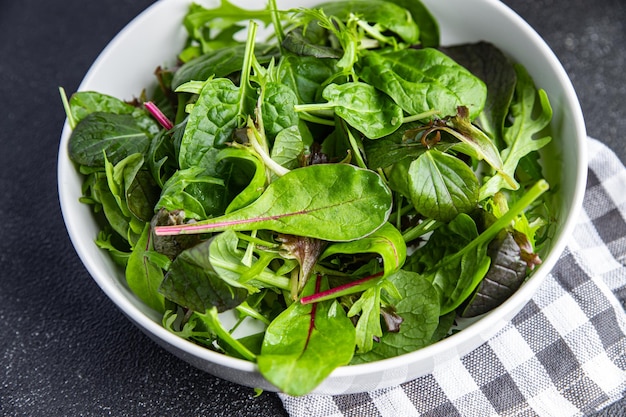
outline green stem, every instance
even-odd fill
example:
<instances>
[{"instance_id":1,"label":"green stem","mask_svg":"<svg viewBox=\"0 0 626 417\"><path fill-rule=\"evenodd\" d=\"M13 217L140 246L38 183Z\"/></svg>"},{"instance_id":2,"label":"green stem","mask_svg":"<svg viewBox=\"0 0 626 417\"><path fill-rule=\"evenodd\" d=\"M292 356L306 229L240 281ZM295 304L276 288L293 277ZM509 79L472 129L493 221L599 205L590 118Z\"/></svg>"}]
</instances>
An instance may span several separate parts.
<instances>
[{"instance_id":1,"label":"green stem","mask_svg":"<svg viewBox=\"0 0 626 417\"><path fill-rule=\"evenodd\" d=\"M467 252L478 246L486 244L495 238L500 231L505 228L521 213L545 192L549 189L549 184L543 178L534 184L514 205L488 228L472 241L462 250L447 258L447 262L451 262L462 256Z\"/></svg>"},{"instance_id":2,"label":"green stem","mask_svg":"<svg viewBox=\"0 0 626 417\"><path fill-rule=\"evenodd\" d=\"M68 123L71 129L73 130L77 124L71 112L71 109L68 98L65 91L63 87L59 87L59 92L61 96L62 103L65 111Z\"/></svg>"},{"instance_id":3,"label":"green stem","mask_svg":"<svg viewBox=\"0 0 626 417\"><path fill-rule=\"evenodd\" d=\"M410 242L416 239L425 234L434 230L444 223L431 219L422 222L416 226L404 232L402 236L405 242Z\"/></svg>"},{"instance_id":4,"label":"green stem","mask_svg":"<svg viewBox=\"0 0 626 417\"><path fill-rule=\"evenodd\" d=\"M357 165L361 168L366 169L368 168L364 160L363 159L362 154L355 137L352 133L350 127L342 123L345 130L347 134L353 152L352 152L356 160Z\"/></svg>"},{"instance_id":5,"label":"green stem","mask_svg":"<svg viewBox=\"0 0 626 417\"><path fill-rule=\"evenodd\" d=\"M270 0L269 5L272 21L274 27L274 31L279 45L282 50L282 44L284 40L285 36L281 21L280 20L280 12L277 7L276 0Z\"/></svg>"},{"instance_id":6,"label":"green stem","mask_svg":"<svg viewBox=\"0 0 626 417\"><path fill-rule=\"evenodd\" d=\"M429 118L435 116L441 112L438 110L432 109L434 110L429 110L425 112L418 114L404 117L403 123L406 123L418 121Z\"/></svg>"},{"instance_id":7,"label":"green stem","mask_svg":"<svg viewBox=\"0 0 626 417\"><path fill-rule=\"evenodd\" d=\"M251 20L249 24L248 36L247 37L241 76L239 98L239 115L242 120L246 120L244 113L246 93L250 87L249 80L252 66L256 35L258 24L252 20Z\"/></svg>"},{"instance_id":8,"label":"green stem","mask_svg":"<svg viewBox=\"0 0 626 417\"><path fill-rule=\"evenodd\" d=\"M249 123L247 131L247 136L250 143L253 148L257 153L267 168L273 172L278 176L283 176L290 171L286 168L285 168L272 159L267 151L262 144L262 142L266 142L260 136L260 132L254 127L253 123Z\"/></svg>"},{"instance_id":9,"label":"green stem","mask_svg":"<svg viewBox=\"0 0 626 417\"><path fill-rule=\"evenodd\" d=\"M219 339L233 348L246 359L252 361L256 360L256 355L247 348L240 342L232 336L229 332L225 330L220 321L218 316L217 309L214 307L203 314L196 312L216 335Z\"/></svg>"},{"instance_id":10,"label":"green stem","mask_svg":"<svg viewBox=\"0 0 626 417\"><path fill-rule=\"evenodd\" d=\"M299 115L300 119L311 122L323 125L330 126L335 126L335 122L332 120L326 119L319 117L313 115L307 112L300 112Z\"/></svg>"}]
</instances>

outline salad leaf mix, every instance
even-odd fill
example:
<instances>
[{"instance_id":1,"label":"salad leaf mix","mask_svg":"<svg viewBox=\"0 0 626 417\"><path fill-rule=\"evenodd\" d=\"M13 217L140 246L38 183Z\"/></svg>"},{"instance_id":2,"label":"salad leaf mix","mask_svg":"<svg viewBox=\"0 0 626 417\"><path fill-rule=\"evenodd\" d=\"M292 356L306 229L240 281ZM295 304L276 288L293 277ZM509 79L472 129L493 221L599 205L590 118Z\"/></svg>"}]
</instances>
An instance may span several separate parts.
<instances>
[{"instance_id":1,"label":"salad leaf mix","mask_svg":"<svg viewBox=\"0 0 626 417\"><path fill-rule=\"evenodd\" d=\"M511 62L496 46L485 42L442 47L439 43L439 25L421 2L414 0L340 0L292 10L278 10L273 0L262 10L244 10L224 0L214 10L192 3L183 23L189 38L174 67L155 69L156 89L129 102L90 90L62 96L71 130L68 153L84 178L82 202L92 205L102 228L95 242L124 269L128 287L146 304L163 315L163 325L179 336L210 349L258 363L261 374L282 391L296 396L309 393L337 367L389 358L428 346L454 332L457 321L487 313L508 298L541 262L542 248L549 243L552 214L538 152L551 140L547 133L552 114L549 101L520 63ZM255 330L241 337L234 332L245 321ZM272 28L268 39L258 40L259 24ZM225 313L236 318L234 326L224 321Z\"/></svg>"}]
</instances>

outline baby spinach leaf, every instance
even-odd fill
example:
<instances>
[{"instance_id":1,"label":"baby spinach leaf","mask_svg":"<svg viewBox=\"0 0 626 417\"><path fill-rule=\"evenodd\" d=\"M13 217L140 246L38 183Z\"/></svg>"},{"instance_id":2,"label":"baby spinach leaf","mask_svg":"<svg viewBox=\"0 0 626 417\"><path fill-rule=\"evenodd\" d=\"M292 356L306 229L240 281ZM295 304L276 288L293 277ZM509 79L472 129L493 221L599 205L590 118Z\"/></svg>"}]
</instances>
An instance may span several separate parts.
<instances>
[{"instance_id":1,"label":"baby spinach leaf","mask_svg":"<svg viewBox=\"0 0 626 417\"><path fill-rule=\"evenodd\" d=\"M293 303L276 318L267 328L260 355L256 358L258 366L262 375L283 392L292 395L303 395L309 392L327 377L335 368L348 364L354 353L355 343L355 331L351 321L337 301L327 301L318 303L305 305L298 303ZM317 282L323 279L319 277L315 279L311 279L305 287L306 294L322 288Z\"/></svg>"},{"instance_id":2,"label":"baby spinach leaf","mask_svg":"<svg viewBox=\"0 0 626 417\"><path fill-rule=\"evenodd\" d=\"M139 239L135 245L128 261L125 272L126 280L131 291L147 305L151 308L162 313L165 311L165 300L162 294L158 290L164 278L163 270L158 266L153 263L147 255L150 250L152 245L150 240L151 232L150 224L146 223Z\"/></svg>"},{"instance_id":3,"label":"baby spinach leaf","mask_svg":"<svg viewBox=\"0 0 626 417\"><path fill-rule=\"evenodd\" d=\"M263 101L261 105L261 112L266 135L271 144L277 135L283 130L298 125L299 118L293 107L298 103L298 98L293 90L289 87L281 83L275 82L268 82L263 87Z\"/></svg>"},{"instance_id":4,"label":"baby spinach leaf","mask_svg":"<svg viewBox=\"0 0 626 417\"><path fill-rule=\"evenodd\" d=\"M439 111L438 117L455 115L459 106L466 106L470 111L470 117L476 117L483 109L487 92L484 83L470 72L436 49L426 48L424 49L409 49L387 52L368 51L362 55L358 73L366 82L389 95L404 111L411 115L421 114L433 110Z\"/></svg>"},{"instance_id":5,"label":"baby spinach leaf","mask_svg":"<svg viewBox=\"0 0 626 417\"><path fill-rule=\"evenodd\" d=\"M104 156L112 163L115 164L130 155L136 153L145 154L149 148L151 139L149 134L137 124L136 118L129 114L119 114L95 112L89 114L77 124L70 137L68 147L70 159L78 164L93 167L104 167Z\"/></svg>"},{"instance_id":6,"label":"baby spinach leaf","mask_svg":"<svg viewBox=\"0 0 626 417\"><path fill-rule=\"evenodd\" d=\"M349 241L367 236L382 226L388 219L392 204L391 193L377 173L345 164L318 164L293 170L272 182L258 199L248 206L223 216L187 225L160 227L154 231L158 234L202 233L230 229L237 231L266 229L285 234L290 234L332 241Z\"/></svg>"},{"instance_id":7,"label":"baby spinach leaf","mask_svg":"<svg viewBox=\"0 0 626 417\"><path fill-rule=\"evenodd\" d=\"M181 306L203 314L214 307L219 313L235 307L243 302L249 292L244 288L231 286L219 276L210 262L209 253L211 241L207 240L180 253L172 263L162 282L159 291L168 299Z\"/></svg>"},{"instance_id":8,"label":"baby spinach leaf","mask_svg":"<svg viewBox=\"0 0 626 417\"><path fill-rule=\"evenodd\" d=\"M189 116L184 134L181 142L179 154L179 162L181 169L202 166L208 175L215 175L217 167L215 160L220 148L231 139L233 133L239 122L240 108L240 90L231 80L223 78L209 80L205 84Z\"/></svg>"},{"instance_id":9,"label":"baby spinach leaf","mask_svg":"<svg viewBox=\"0 0 626 417\"><path fill-rule=\"evenodd\" d=\"M451 155L432 149L427 151L411 163L408 171L409 195L416 210L425 216L433 219L446 222L451 220L461 213L468 213L477 207L479 182L473 171L461 160Z\"/></svg>"},{"instance_id":10,"label":"baby spinach leaf","mask_svg":"<svg viewBox=\"0 0 626 417\"><path fill-rule=\"evenodd\" d=\"M69 99L71 114L75 122L78 123L88 115L96 112L118 114L133 114L137 108L115 97L102 93L91 91L82 91L74 93Z\"/></svg>"},{"instance_id":11,"label":"baby spinach leaf","mask_svg":"<svg viewBox=\"0 0 626 417\"><path fill-rule=\"evenodd\" d=\"M397 34L403 40L410 45L419 43L420 29L413 19L411 14L407 12L404 8L387 1L373 0L367 1L336 1L321 4L315 7L322 9L326 15L335 17L343 21L347 21L351 15L356 16L366 22L375 22L381 32L389 31Z\"/></svg>"},{"instance_id":12,"label":"baby spinach leaf","mask_svg":"<svg viewBox=\"0 0 626 417\"><path fill-rule=\"evenodd\" d=\"M358 82L350 82L343 84L331 84L324 88L322 95L329 103L322 104L300 105L296 107L300 111L307 111L325 107L332 108L337 116L345 120L348 124L361 132L368 138L375 139L388 135L398 129L403 124L403 110L387 96L369 84Z\"/></svg>"},{"instance_id":13,"label":"baby spinach leaf","mask_svg":"<svg viewBox=\"0 0 626 417\"><path fill-rule=\"evenodd\" d=\"M550 142L551 136L535 137L548 127L552 118L552 109L545 90L537 90L531 77L523 66L516 64L517 82L514 100L511 106L510 110L513 121L512 125L505 128L504 133L504 138L507 147L502 151L503 163L503 171L510 176L514 175L520 159L532 152L540 149ZM502 188L510 188L500 175L496 175L488 180L480 189L480 196L481 200L494 194Z\"/></svg>"},{"instance_id":14,"label":"baby spinach leaf","mask_svg":"<svg viewBox=\"0 0 626 417\"><path fill-rule=\"evenodd\" d=\"M299 56L288 53L282 56L278 65L278 80L282 83L288 86L296 93L299 103L315 103L320 93L322 84L337 72L336 60L332 59L320 59L309 56Z\"/></svg>"},{"instance_id":15,"label":"baby spinach leaf","mask_svg":"<svg viewBox=\"0 0 626 417\"><path fill-rule=\"evenodd\" d=\"M305 143L305 139L302 134L302 129L307 127L292 126L279 132L274 141L270 155L273 160L281 166L289 170L297 168L300 166L300 159L308 146ZM310 135L310 131L306 133Z\"/></svg>"},{"instance_id":16,"label":"baby spinach leaf","mask_svg":"<svg viewBox=\"0 0 626 417\"><path fill-rule=\"evenodd\" d=\"M403 319L398 332L388 332L383 335L378 343L374 343L372 350L366 353L355 355L351 364L370 362L396 356L416 350L431 344L433 334L438 327L440 311L439 296L436 290L428 280L415 273L403 270L399 270L387 278L401 296L400 300L395 303L395 312Z\"/></svg>"},{"instance_id":17,"label":"baby spinach leaf","mask_svg":"<svg viewBox=\"0 0 626 417\"><path fill-rule=\"evenodd\" d=\"M377 253L382 257L384 268L384 275L387 276L402 267L406 258L406 245L401 234L394 226L389 223L385 223L382 227L367 237L355 241L347 242L338 242L328 246L322 254L321 259L327 258L337 254Z\"/></svg>"}]
</instances>

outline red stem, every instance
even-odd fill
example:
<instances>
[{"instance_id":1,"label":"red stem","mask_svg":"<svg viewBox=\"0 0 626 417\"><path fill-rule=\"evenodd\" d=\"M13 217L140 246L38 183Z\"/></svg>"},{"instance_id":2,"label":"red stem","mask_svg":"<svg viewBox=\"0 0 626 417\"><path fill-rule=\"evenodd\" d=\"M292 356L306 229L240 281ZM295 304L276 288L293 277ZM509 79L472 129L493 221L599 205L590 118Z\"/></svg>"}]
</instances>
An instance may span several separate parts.
<instances>
[{"instance_id":1,"label":"red stem","mask_svg":"<svg viewBox=\"0 0 626 417\"><path fill-rule=\"evenodd\" d=\"M344 290L349 289L358 285L365 283L369 281L383 276L384 272L383 271L351 282L325 291L320 292L316 291L315 293L309 296L303 297L300 300L301 304L307 304L314 303L323 298L329 296L336 294Z\"/></svg>"},{"instance_id":2,"label":"red stem","mask_svg":"<svg viewBox=\"0 0 626 417\"><path fill-rule=\"evenodd\" d=\"M173 124L162 112L153 102L149 101L144 103L145 108L152 114L159 123L163 127L167 130L171 130L173 128Z\"/></svg>"}]
</instances>

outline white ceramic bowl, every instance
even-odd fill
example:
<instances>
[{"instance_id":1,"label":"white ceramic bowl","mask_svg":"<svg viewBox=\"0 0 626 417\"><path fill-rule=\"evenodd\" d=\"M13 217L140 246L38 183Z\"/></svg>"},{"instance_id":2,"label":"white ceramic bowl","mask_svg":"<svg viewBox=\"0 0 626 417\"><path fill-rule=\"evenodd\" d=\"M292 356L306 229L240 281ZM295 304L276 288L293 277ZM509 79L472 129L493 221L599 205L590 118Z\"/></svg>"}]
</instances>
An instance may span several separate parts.
<instances>
[{"instance_id":1,"label":"white ceramic bowl","mask_svg":"<svg viewBox=\"0 0 626 417\"><path fill-rule=\"evenodd\" d=\"M471 351L495 334L526 304L555 264L566 243L582 203L586 178L586 134L582 113L575 93L566 73L553 53L536 32L521 18L498 0L423 0L440 23L443 45L484 40L493 43L517 61L523 63L539 87L547 91L554 110L552 126L553 138L549 161L554 178L549 178L551 184L559 183L562 198L556 236L549 254L533 276L505 303L455 335L416 352L374 363L337 368L313 393L334 394L362 392L398 384L428 373L441 363ZM197 367L219 377L247 386L276 391L258 372L255 364L215 353L175 336L160 325L160 317L140 302L124 285L124 277L105 252L98 249L94 243L98 230L89 207L80 203L82 179L68 158L67 148L70 131L66 124L62 133L58 165L59 192L62 211L71 240L82 261L96 282L125 315L156 342L175 355ZM153 83L153 70L159 65L172 64L185 39L185 34L180 23L191 0L161 0L143 12L115 37L94 63L78 90L94 90L125 99L131 99ZM279 8L316 5L320 0L278 0ZM237 4L250 7L260 2L239 0ZM199 2L213 7L216 2Z\"/></svg>"}]
</instances>

